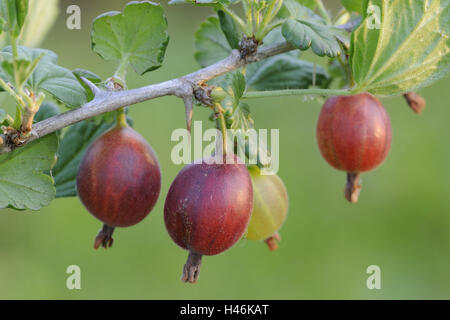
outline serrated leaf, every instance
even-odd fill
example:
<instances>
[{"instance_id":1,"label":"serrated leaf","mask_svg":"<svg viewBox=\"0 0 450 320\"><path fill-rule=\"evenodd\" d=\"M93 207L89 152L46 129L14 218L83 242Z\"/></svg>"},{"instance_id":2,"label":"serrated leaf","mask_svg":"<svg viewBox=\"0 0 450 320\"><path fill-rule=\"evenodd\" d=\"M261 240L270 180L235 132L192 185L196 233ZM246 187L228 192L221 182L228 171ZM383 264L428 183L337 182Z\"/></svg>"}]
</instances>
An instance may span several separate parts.
<instances>
[{"instance_id":1,"label":"serrated leaf","mask_svg":"<svg viewBox=\"0 0 450 320\"><path fill-rule=\"evenodd\" d=\"M196 51L194 56L197 62L203 67L205 67L225 58L230 54L232 50L224 34L220 28L220 23L218 17L209 17L206 21L201 24L195 35L195 45Z\"/></svg>"},{"instance_id":2,"label":"serrated leaf","mask_svg":"<svg viewBox=\"0 0 450 320\"><path fill-rule=\"evenodd\" d=\"M254 123L250 113L250 109L248 105L240 100L245 92L246 84L244 75L239 71L233 71L211 81L210 84L222 87L228 96L221 102L222 106L226 111L227 127L233 129L240 129L244 132L253 127Z\"/></svg>"},{"instance_id":3,"label":"serrated leaf","mask_svg":"<svg viewBox=\"0 0 450 320\"><path fill-rule=\"evenodd\" d=\"M233 19L227 14L223 11L219 9L218 14L221 29L225 36L231 48L235 49L239 49L239 45L240 39L241 37L237 27Z\"/></svg>"},{"instance_id":4,"label":"serrated leaf","mask_svg":"<svg viewBox=\"0 0 450 320\"><path fill-rule=\"evenodd\" d=\"M322 24L310 20L290 19L283 24L282 29L282 33L285 39L295 47L301 50L306 50L311 47L314 53L320 56L336 57L342 53L342 49L340 43L347 47L349 46L349 41L347 37L346 32L335 27Z\"/></svg>"},{"instance_id":5,"label":"serrated leaf","mask_svg":"<svg viewBox=\"0 0 450 320\"><path fill-rule=\"evenodd\" d=\"M268 90L295 89L305 89L310 87L313 83L313 77L315 72L315 84L317 87L326 88L330 82L330 78L328 74L322 67L307 61L301 60L293 53L284 53L252 64L247 67L246 77L247 86L252 89L261 91Z\"/></svg>"},{"instance_id":6,"label":"serrated leaf","mask_svg":"<svg viewBox=\"0 0 450 320\"><path fill-rule=\"evenodd\" d=\"M137 73L141 75L161 67L169 39L167 28L167 23L162 6L148 1L133 1L126 5L123 12L109 12L98 17L94 20L91 37L92 47L94 51L106 60L116 60L123 64L129 63Z\"/></svg>"},{"instance_id":7,"label":"serrated leaf","mask_svg":"<svg viewBox=\"0 0 450 320\"><path fill-rule=\"evenodd\" d=\"M410 91L414 91L443 77L450 72L449 36L450 24L450 1L430 0L426 1L416 0L401 1L369 0L367 6L378 6L381 10L380 28L371 28L374 24L374 16L366 14L360 26L353 33L350 54L350 61L353 77L356 84L355 92L367 91L379 95L397 95Z\"/></svg>"},{"instance_id":8,"label":"serrated leaf","mask_svg":"<svg viewBox=\"0 0 450 320\"><path fill-rule=\"evenodd\" d=\"M0 155L0 208L10 207L16 209L25 209L38 210L43 207L48 205L53 199L55 195L55 190L52 177L44 173L50 170L56 161L55 155L58 145L58 140L55 134L51 134L35 141L10 153Z\"/></svg>"},{"instance_id":9,"label":"serrated leaf","mask_svg":"<svg viewBox=\"0 0 450 320\"><path fill-rule=\"evenodd\" d=\"M76 178L81 161L87 149L91 144L94 141L105 132L115 126L114 118L108 114L103 115L96 119L91 119L80 122L68 128L60 142L60 146L58 150L58 160L52 171L55 180L56 192L56 197L69 197L77 195L76 188ZM130 119L127 120L130 124Z\"/></svg>"},{"instance_id":10,"label":"serrated leaf","mask_svg":"<svg viewBox=\"0 0 450 320\"><path fill-rule=\"evenodd\" d=\"M254 121L252 117L250 112L250 108L248 104L243 102L240 102L234 110L230 118L231 122L230 124L230 128L236 130L241 129L244 133L248 131L250 129L254 127Z\"/></svg>"},{"instance_id":11,"label":"serrated leaf","mask_svg":"<svg viewBox=\"0 0 450 320\"><path fill-rule=\"evenodd\" d=\"M313 10L315 8L316 4L315 0L310 1L294 0L283 0L283 8L286 8L281 14L283 18L299 19L308 20L312 20L323 23L324 22L323 18L316 14Z\"/></svg>"},{"instance_id":12,"label":"serrated leaf","mask_svg":"<svg viewBox=\"0 0 450 320\"><path fill-rule=\"evenodd\" d=\"M51 94L58 100L70 107L78 107L86 102L86 94L84 89L70 70L57 65L57 58L56 54L48 50L18 46L18 52L19 60L28 61L33 61L41 55L43 55L33 72L28 78L26 82L26 86L36 93L37 92L44 90ZM15 83L13 78L10 71L6 70L2 67L0 70L0 77L7 82ZM12 61L11 46L2 49L4 50L0 54L4 61Z\"/></svg>"}]
</instances>

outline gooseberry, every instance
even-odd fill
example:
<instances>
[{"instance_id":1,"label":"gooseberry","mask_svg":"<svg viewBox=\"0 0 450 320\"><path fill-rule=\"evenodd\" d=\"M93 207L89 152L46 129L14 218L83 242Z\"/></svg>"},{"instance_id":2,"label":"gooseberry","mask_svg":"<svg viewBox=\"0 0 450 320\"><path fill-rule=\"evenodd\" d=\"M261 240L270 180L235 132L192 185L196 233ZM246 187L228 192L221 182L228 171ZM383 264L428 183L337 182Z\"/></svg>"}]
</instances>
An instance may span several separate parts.
<instances>
[{"instance_id":1,"label":"gooseberry","mask_svg":"<svg viewBox=\"0 0 450 320\"><path fill-rule=\"evenodd\" d=\"M360 190L359 179L360 173L374 169L382 163L388 154L391 147L392 131L389 117L380 101L368 92L350 96L338 96L330 97L325 103L320 114L317 126L317 141L322 155L329 164L337 169L347 171L347 183L344 196L352 203L357 202Z\"/></svg>"},{"instance_id":2,"label":"gooseberry","mask_svg":"<svg viewBox=\"0 0 450 320\"><path fill-rule=\"evenodd\" d=\"M249 222L253 205L253 194L250 176L245 165L237 162L239 158L235 157L233 163L217 163L212 160L204 160L200 163L193 163L186 166L179 172L169 189L165 203L164 212L165 226L170 236L177 245L189 251L189 256L183 270L182 280L186 282L195 283L198 278L202 255L216 255L232 247L244 234Z\"/></svg>"},{"instance_id":3,"label":"gooseberry","mask_svg":"<svg viewBox=\"0 0 450 320\"><path fill-rule=\"evenodd\" d=\"M103 227L97 236L94 245L96 249L101 245L105 248L111 247L113 241L112 234L115 227L127 227L137 224L149 214L158 199L161 183L161 175L158 160L152 148L140 134L128 126L117 126L99 137L88 149L81 163L77 177L77 189L79 197L84 205L91 214L104 223Z\"/></svg>"}]
</instances>

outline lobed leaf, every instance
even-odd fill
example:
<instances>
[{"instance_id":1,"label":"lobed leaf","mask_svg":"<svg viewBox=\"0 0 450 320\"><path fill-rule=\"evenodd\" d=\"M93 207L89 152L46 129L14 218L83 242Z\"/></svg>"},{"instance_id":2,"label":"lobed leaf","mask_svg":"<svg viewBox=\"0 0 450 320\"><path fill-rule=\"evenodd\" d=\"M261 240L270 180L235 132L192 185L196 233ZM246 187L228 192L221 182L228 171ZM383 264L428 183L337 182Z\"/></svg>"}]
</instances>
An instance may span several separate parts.
<instances>
[{"instance_id":1,"label":"lobed leaf","mask_svg":"<svg viewBox=\"0 0 450 320\"><path fill-rule=\"evenodd\" d=\"M167 28L167 22L162 5L147 1L133 1L126 5L122 13L115 11L106 13L99 16L94 20L91 36L92 49L105 60L115 60L124 65L129 63L137 73L141 75L161 67L169 39Z\"/></svg>"},{"instance_id":2,"label":"lobed leaf","mask_svg":"<svg viewBox=\"0 0 450 320\"><path fill-rule=\"evenodd\" d=\"M4 208L8 207L21 210L25 209L38 210L43 207L48 205L53 199L55 195L55 190L52 177L44 172L48 172L55 163L56 159L55 155L58 145L58 140L55 134L51 134L35 141L10 153L0 155L0 208Z\"/></svg>"},{"instance_id":3,"label":"lobed leaf","mask_svg":"<svg viewBox=\"0 0 450 320\"><path fill-rule=\"evenodd\" d=\"M301 50L306 50L311 47L312 51L319 56L335 57L341 55L342 51L341 44L347 47L349 46L349 40L345 31L335 27L319 23L312 20L290 19L284 23L282 27L282 33L285 39L295 47Z\"/></svg>"},{"instance_id":4,"label":"lobed leaf","mask_svg":"<svg viewBox=\"0 0 450 320\"><path fill-rule=\"evenodd\" d=\"M364 18L358 29L353 32L350 51L350 62L357 92L367 91L379 95L397 95L410 91L414 91L443 77L450 71L449 37L450 23L450 1L434 0L410 0L404 1L370 0L367 4L370 9L375 10L372 15L365 13ZM380 29L372 28L377 8L381 10Z\"/></svg>"}]
</instances>

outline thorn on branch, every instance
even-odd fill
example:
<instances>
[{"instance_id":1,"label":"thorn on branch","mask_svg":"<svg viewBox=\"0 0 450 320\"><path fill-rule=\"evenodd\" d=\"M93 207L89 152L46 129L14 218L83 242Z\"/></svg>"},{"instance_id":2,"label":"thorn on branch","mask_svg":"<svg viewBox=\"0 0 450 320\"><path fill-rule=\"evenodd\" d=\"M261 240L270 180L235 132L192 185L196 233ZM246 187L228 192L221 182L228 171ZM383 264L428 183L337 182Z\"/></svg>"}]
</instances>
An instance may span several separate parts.
<instances>
[{"instance_id":1,"label":"thorn on branch","mask_svg":"<svg viewBox=\"0 0 450 320\"><path fill-rule=\"evenodd\" d=\"M81 76L80 77L80 78L88 87L91 90L95 97L101 94L102 92L96 85L86 78Z\"/></svg>"},{"instance_id":2,"label":"thorn on branch","mask_svg":"<svg viewBox=\"0 0 450 320\"><path fill-rule=\"evenodd\" d=\"M191 95L183 97L183 99L185 107L186 123L186 127L189 133L191 132L192 115L193 111L193 97L194 96Z\"/></svg>"}]
</instances>

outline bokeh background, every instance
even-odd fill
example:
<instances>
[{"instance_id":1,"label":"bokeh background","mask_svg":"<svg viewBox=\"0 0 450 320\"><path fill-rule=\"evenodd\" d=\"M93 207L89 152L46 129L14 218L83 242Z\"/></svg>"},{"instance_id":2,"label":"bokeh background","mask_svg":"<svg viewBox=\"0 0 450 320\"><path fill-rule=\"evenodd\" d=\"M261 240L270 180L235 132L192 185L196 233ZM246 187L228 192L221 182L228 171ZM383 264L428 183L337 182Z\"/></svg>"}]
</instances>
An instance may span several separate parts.
<instances>
[{"instance_id":1,"label":"bokeh background","mask_svg":"<svg viewBox=\"0 0 450 320\"><path fill-rule=\"evenodd\" d=\"M289 217L281 231L282 241L277 252L269 252L263 242L242 241L221 255L204 258L199 281L195 286L180 282L181 272L187 253L172 242L165 230L163 219L164 199L171 182L181 167L171 163L170 153L174 143L169 140L173 130L184 126L184 109L180 99L168 97L142 103L129 109L136 128L151 144L158 154L163 174L162 192L156 207L142 223L130 228L116 230L113 249L95 251L92 247L94 237L101 224L87 212L77 198L58 199L39 212L0 210L0 298L7 299L366 299L413 299L450 298L450 125L450 92L447 78L419 92L427 99L427 110L420 116L413 114L400 96L382 100L391 117L393 128L393 143L390 155L380 168L363 176L363 188L359 204L348 204L343 197L345 174L334 170L322 159L315 141L315 126L322 102L299 97L258 99L249 101L257 128L280 128L280 176L287 186L290 198ZM114 72L115 64L104 61L90 50L90 29L92 19L103 12L122 9L127 2L122 0L82 1L65 1L60 2L60 16L42 45L58 53L60 65L70 68L87 68L106 78ZM190 6L169 6L163 1L169 23L170 41L163 67L142 77L129 72L128 85L133 88L183 75L198 68L193 56L193 35L201 21L212 12L207 8L194 8ZM65 25L67 6L76 3L82 8L82 30L68 30ZM81 266L82 290L67 290L66 285L66 268L73 264ZM366 267L374 264L381 267L381 290L368 290L366 286ZM207 122L208 111L196 107L193 118ZM336 11L337 1L326 1Z\"/></svg>"}]
</instances>

